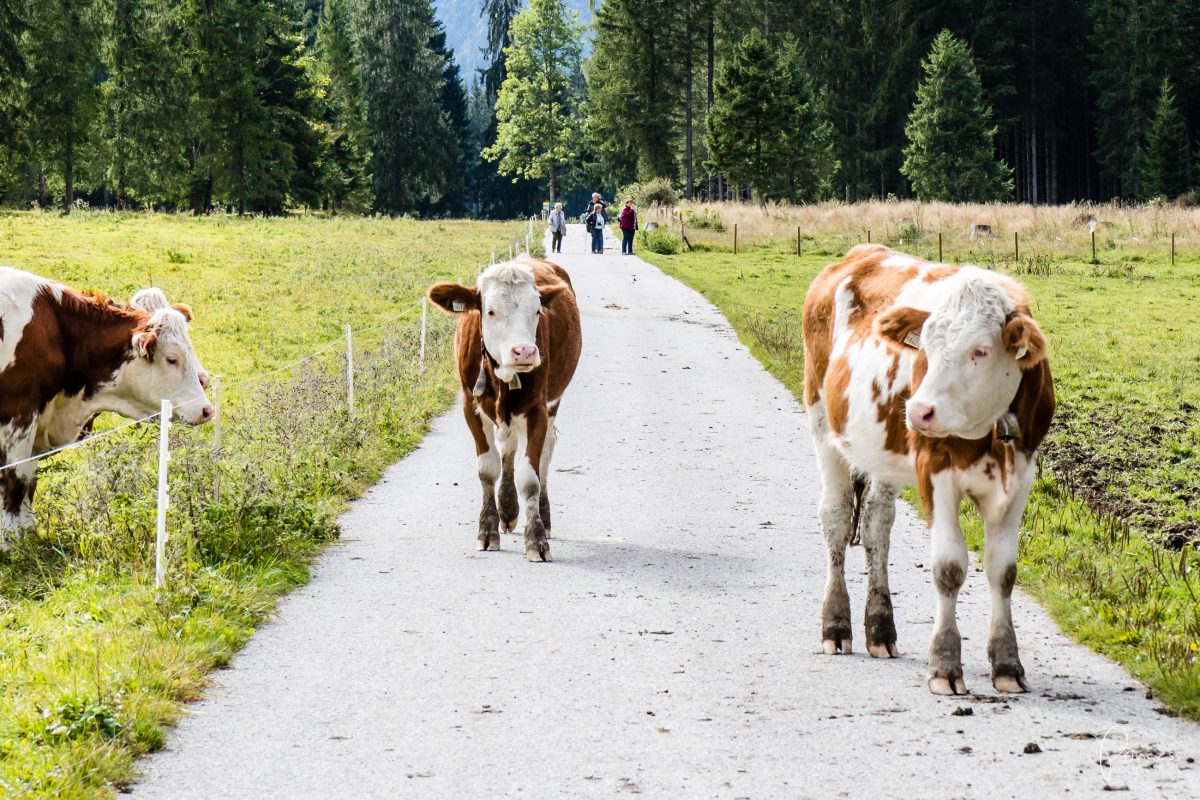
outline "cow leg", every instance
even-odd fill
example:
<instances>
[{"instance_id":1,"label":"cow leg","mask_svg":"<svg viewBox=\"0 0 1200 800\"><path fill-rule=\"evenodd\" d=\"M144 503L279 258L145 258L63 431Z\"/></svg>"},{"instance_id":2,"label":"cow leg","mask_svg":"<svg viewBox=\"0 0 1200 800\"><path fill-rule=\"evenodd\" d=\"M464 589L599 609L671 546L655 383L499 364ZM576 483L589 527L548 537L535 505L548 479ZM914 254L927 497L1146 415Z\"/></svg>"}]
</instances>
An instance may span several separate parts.
<instances>
[{"instance_id":1,"label":"cow leg","mask_svg":"<svg viewBox=\"0 0 1200 800\"><path fill-rule=\"evenodd\" d=\"M499 528L499 516L497 512L495 497L495 486L500 474L501 460L496 444L496 435L495 426L491 420L476 412L477 405L469 398L464 398L464 414L476 445L478 473L482 490L482 503L479 519L479 529L476 549L480 551L499 550L500 541Z\"/></svg>"},{"instance_id":2,"label":"cow leg","mask_svg":"<svg viewBox=\"0 0 1200 800\"><path fill-rule=\"evenodd\" d=\"M820 520L827 547L827 578L822 610L822 647L825 654L848 653L852 650L852 635L849 598L844 573L845 553L852 534L854 499L854 482L849 466L828 440L829 434L823 409L818 403L809 409L821 478Z\"/></svg>"},{"instance_id":3,"label":"cow leg","mask_svg":"<svg viewBox=\"0 0 1200 800\"><path fill-rule=\"evenodd\" d=\"M526 515L525 542L527 561L551 561L549 545L540 511L541 483L540 479L541 461L549 426L546 414L531 410L526 416L526 423L519 432L521 456L518 461L516 472L517 487L524 501Z\"/></svg>"},{"instance_id":4,"label":"cow leg","mask_svg":"<svg viewBox=\"0 0 1200 800\"><path fill-rule=\"evenodd\" d=\"M0 472L0 491L3 517L0 523L0 550L8 549L12 541L20 539L26 531L34 527L32 504L36 483L37 462L32 462ZM27 427L6 429L0 439L0 463L15 461L32 456L36 426L32 424Z\"/></svg>"},{"instance_id":5,"label":"cow leg","mask_svg":"<svg viewBox=\"0 0 1200 800\"><path fill-rule=\"evenodd\" d=\"M1010 503L993 521L985 517L985 547L984 564L990 590L992 610L987 652L991 666L991 674L994 688L1001 692L1023 692L1029 689L1020 659L1011 614L1011 596L1016 577L1019 528L1034 476L1031 462L1024 471L1013 476L1018 485Z\"/></svg>"},{"instance_id":6,"label":"cow leg","mask_svg":"<svg viewBox=\"0 0 1200 800\"><path fill-rule=\"evenodd\" d=\"M505 532L513 532L517 526L519 511L519 497L514 479L515 459L515 442L511 436L505 440L501 451L503 455L503 468L498 497L499 502L500 524Z\"/></svg>"},{"instance_id":7,"label":"cow leg","mask_svg":"<svg viewBox=\"0 0 1200 800\"><path fill-rule=\"evenodd\" d=\"M557 438L557 430L555 426L555 419L552 415L548 421L546 435L539 466L540 492L539 512L545 529L545 535L547 539L551 538L551 519L547 485L550 466Z\"/></svg>"},{"instance_id":8,"label":"cow leg","mask_svg":"<svg viewBox=\"0 0 1200 800\"><path fill-rule=\"evenodd\" d=\"M868 587L865 618L867 652L873 657L882 658L895 657L899 655L888 577L888 565L890 534L895 514L896 488L873 480L865 495L859 521L868 569Z\"/></svg>"},{"instance_id":9,"label":"cow leg","mask_svg":"<svg viewBox=\"0 0 1200 800\"><path fill-rule=\"evenodd\" d=\"M961 638L956 621L956 606L958 593L965 580L967 564L967 550L959 523L959 514L962 492L955 484L951 471L946 470L925 478L931 483L930 491L924 495L932 498L931 525L931 546L934 584L938 595L933 636L930 644L927 686L932 693L946 695L967 693L961 662Z\"/></svg>"}]
</instances>

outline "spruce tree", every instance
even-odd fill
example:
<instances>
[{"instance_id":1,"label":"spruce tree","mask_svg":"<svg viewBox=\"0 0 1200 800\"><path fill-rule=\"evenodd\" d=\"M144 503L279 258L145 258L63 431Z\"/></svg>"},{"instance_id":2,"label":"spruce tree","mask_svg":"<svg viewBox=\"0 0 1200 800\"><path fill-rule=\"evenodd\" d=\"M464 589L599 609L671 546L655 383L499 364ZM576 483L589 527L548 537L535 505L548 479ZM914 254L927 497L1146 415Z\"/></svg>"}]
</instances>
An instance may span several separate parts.
<instances>
[{"instance_id":1,"label":"spruce tree","mask_svg":"<svg viewBox=\"0 0 1200 800\"><path fill-rule=\"evenodd\" d=\"M771 199L792 202L808 202L828 198L832 193L832 183L837 167L837 161L833 151L833 129L826 118L822 99L814 93L805 60L797 41L789 39L784 42L779 53L777 88L784 108L781 133L772 156L775 163L774 176L767 191Z\"/></svg>"},{"instance_id":2,"label":"spruce tree","mask_svg":"<svg viewBox=\"0 0 1200 800\"><path fill-rule=\"evenodd\" d=\"M357 8L356 25L361 80L363 84L372 157L371 165L375 210L385 213L415 212L423 203L438 203L447 189L458 146L439 98L443 67L442 58L428 46L433 33L428 21L431 17L428 0L362 0Z\"/></svg>"},{"instance_id":3,"label":"spruce tree","mask_svg":"<svg viewBox=\"0 0 1200 800\"><path fill-rule=\"evenodd\" d=\"M15 135L21 126L18 117L24 110L23 84L25 64L21 43L25 28L22 0L0 0L0 188L3 188L5 172L15 149Z\"/></svg>"},{"instance_id":4,"label":"spruce tree","mask_svg":"<svg viewBox=\"0 0 1200 800\"><path fill-rule=\"evenodd\" d=\"M438 216L462 216L467 212L469 171L477 155L476 142L470 127L467 95L453 51L446 45L446 32L441 22L434 17L431 22L434 33L430 41L431 50L442 58L443 64L439 95L439 101L458 146L449 170L445 194L438 202L423 209L425 213Z\"/></svg>"},{"instance_id":5,"label":"spruce tree","mask_svg":"<svg viewBox=\"0 0 1200 800\"><path fill-rule=\"evenodd\" d=\"M788 103L781 93L782 74L774 51L756 28L732 49L716 77L715 101L707 120L706 140L709 152L709 167L740 186L749 187L762 201L776 177L780 144L789 115Z\"/></svg>"},{"instance_id":6,"label":"spruce tree","mask_svg":"<svg viewBox=\"0 0 1200 800\"><path fill-rule=\"evenodd\" d=\"M996 129L991 120L992 112L983 100L982 87L967 44L944 29L935 40L928 57L922 63L924 78L917 90L917 99L905 127L908 143L904 150L905 160L901 169L920 199L956 202L986 202L1010 197L1012 192L1011 169L995 155L993 144Z\"/></svg>"},{"instance_id":7,"label":"spruce tree","mask_svg":"<svg viewBox=\"0 0 1200 800\"><path fill-rule=\"evenodd\" d=\"M482 152L486 159L497 162L502 174L534 179L547 178L551 203L557 198L558 180L567 161L577 153L578 128L576 115L578 100L572 78L578 70L582 30L573 13L568 11L562 0L531 0L530 5L515 17L511 30L512 42L506 51L507 73L496 103L498 125L496 143Z\"/></svg>"},{"instance_id":8,"label":"spruce tree","mask_svg":"<svg viewBox=\"0 0 1200 800\"><path fill-rule=\"evenodd\" d=\"M1185 121L1177 106L1174 90L1169 79L1164 78L1161 84L1154 115L1149 128L1146 141L1143 188L1147 197L1162 197L1172 199L1187 191L1191 187L1190 172L1190 152Z\"/></svg>"},{"instance_id":9,"label":"spruce tree","mask_svg":"<svg viewBox=\"0 0 1200 800\"><path fill-rule=\"evenodd\" d=\"M368 134L352 26L350 0L326 0L315 32L313 68L324 157L319 179L322 207L332 211L364 211L371 207Z\"/></svg>"}]
</instances>

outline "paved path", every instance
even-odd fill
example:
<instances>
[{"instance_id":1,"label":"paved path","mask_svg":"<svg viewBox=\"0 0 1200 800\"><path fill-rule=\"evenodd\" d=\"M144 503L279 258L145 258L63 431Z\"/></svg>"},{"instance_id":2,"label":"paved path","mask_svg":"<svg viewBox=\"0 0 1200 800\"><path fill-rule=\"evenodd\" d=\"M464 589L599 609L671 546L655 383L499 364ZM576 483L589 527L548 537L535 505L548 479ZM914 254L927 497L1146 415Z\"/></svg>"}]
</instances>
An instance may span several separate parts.
<instances>
[{"instance_id":1,"label":"paved path","mask_svg":"<svg viewBox=\"0 0 1200 800\"><path fill-rule=\"evenodd\" d=\"M167 749L147 760L138 798L610 797L630 793L669 798L1100 797L1106 782L1140 797L1200 797L1200 727L1164 716L1120 668L1065 639L1037 606L1018 592L1013 612L1033 693L1001 698L991 691L985 655L987 593L982 573L972 571L959 606L968 685L980 694L959 699L930 697L923 677L933 606L924 527L902 506L894 533L892 572L902 659L817 655L824 554L816 515L818 480L802 410L781 384L762 370L708 301L636 258L586 255L583 231L572 227L561 261L573 276L583 310L585 353L559 419L561 435L550 485L554 514L553 564L528 564L517 535L504 535L500 554L474 552L478 487L470 438L457 408L439 421L418 452L396 465L343 519L343 541L320 558L311 583L289 596L171 737ZM864 581L862 553L856 549L847 562L860 648Z\"/></svg>"}]
</instances>

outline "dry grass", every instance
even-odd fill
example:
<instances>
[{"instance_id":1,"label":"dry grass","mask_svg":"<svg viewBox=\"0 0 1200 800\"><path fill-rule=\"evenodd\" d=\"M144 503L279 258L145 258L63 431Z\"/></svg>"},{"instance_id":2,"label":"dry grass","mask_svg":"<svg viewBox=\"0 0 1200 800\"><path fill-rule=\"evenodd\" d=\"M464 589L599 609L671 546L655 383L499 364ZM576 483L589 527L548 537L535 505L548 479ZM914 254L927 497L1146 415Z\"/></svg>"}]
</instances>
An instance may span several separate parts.
<instances>
[{"instance_id":1,"label":"dry grass","mask_svg":"<svg viewBox=\"0 0 1200 800\"><path fill-rule=\"evenodd\" d=\"M1075 204L1063 206L1038 206L1007 204L963 204L875 201L855 204L827 203L800 206L723 203L684 203L672 208L651 207L643 217L677 229L681 220L689 243L701 249L731 249L735 224L740 248L776 245L794 250L798 228L803 238L803 246L834 254L855 243L869 240L904 247L924 255L936 256L938 233L942 234L945 260L981 260L981 254L1011 253L1014 233L1018 234L1022 253L1035 251L1091 259L1091 233L1089 222L1094 221L1098 255L1148 255L1150 251L1169 254L1171 234L1175 233L1177 250L1200 247L1200 209L1165 205L1126 206L1113 204ZM993 235L970 240L971 225L989 225Z\"/></svg>"}]
</instances>

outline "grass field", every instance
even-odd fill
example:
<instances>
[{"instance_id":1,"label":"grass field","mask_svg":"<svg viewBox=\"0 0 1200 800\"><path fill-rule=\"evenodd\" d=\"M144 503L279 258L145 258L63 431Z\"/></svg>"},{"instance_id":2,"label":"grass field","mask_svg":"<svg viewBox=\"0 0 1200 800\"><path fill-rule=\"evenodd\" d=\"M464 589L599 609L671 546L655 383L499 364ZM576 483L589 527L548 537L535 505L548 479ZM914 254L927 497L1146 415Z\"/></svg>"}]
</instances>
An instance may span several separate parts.
<instances>
[{"instance_id":1,"label":"grass field","mask_svg":"<svg viewBox=\"0 0 1200 800\"><path fill-rule=\"evenodd\" d=\"M227 662L282 593L306 579L308 562L324 543L336 537L335 514L390 463L416 445L429 422L452 401L451 324L443 314L431 314L428 371L417 367L419 299L430 282L439 278L474 277L476 265L524 234L524 224L321 218L247 219L93 213L73 214L0 213L0 262L124 299L151 282L194 309L193 340L206 369L225 378L223 436L219 462L212 457L212 428L176 429L171 468L172 491L169 589L158 606L152 590L156 427L138 427L43 463L37 503L38 533L0 557L0 797L106 797L133 777L137 755L163 744L166 725L203 689L206 671ZM341 337L345 322L355 327L357 408L353 416L346 410ZM335 344L322 356L253 382L234 384L309 354L330 342Z\"/></svg>"},{"instance_id":2,"label":"grass field","mask_svg":"<svg viewBox=\"0 0 1200 800\"><path fill-rule=\"evenodd\" d=\"M1028 230L1019 260L1001 238L976 244L955 238L964 259L1010 272L1027 285L1036 300L1035 314L1048 337L1060 409L1045 448L1045 469L1028 506L1021 542L1019 582L1041 600L1069 634L1120 661L1174 709L1200 720L1200 392L1200 241L1194 237L1200 212L1172 210L1155 235L1098 244L1097 263L1092 262L1087 232L1065 245L1056 224ZM845 226L872 220L875 240L926 257L936 257L936 235L916 234L897 221L883 224L891 203L824 211L833 219L828 234L814 228L802 239L803 256L795 256L795 219L802 211L768 210L789 219L790 236L770 237L765 224L732 254L732 237L711 225L693 238L698 250L675 255L641 252L655 264L701 291L721 308L759 359L799 397L804 374L799 312L810 280L855 241ZM1021 206L1006 214L1002 206L954 211L959 221L988 215L999 230L1013 230L1036 214ZM1112 211L1123 230L1151 232L1162 209ZM755 218L760 208L683 208L684 218ZM1170 229L1189 230L1190 250L1177 235L1177 264L1170 265ZM981 524L967 511L967 536L975 548L982 547ZM1045 218L1075 219L1083 210L1044 210ZM953 207L933 207L922 214L952 216ZM906 218L922 213L895 203Z\"/></svg>"}]
</instances>

